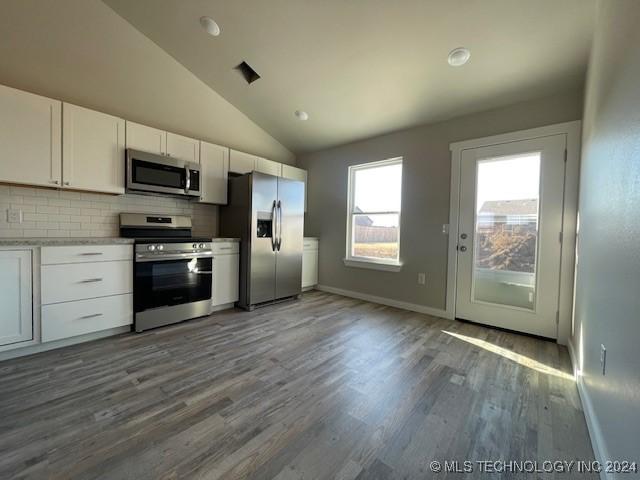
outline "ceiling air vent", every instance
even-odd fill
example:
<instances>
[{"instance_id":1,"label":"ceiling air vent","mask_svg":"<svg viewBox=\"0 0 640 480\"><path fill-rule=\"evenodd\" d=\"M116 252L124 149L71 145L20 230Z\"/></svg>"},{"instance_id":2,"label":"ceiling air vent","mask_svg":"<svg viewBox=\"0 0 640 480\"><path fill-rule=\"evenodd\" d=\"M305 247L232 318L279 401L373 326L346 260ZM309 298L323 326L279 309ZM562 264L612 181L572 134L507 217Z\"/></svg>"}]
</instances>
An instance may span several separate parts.
<instances>
[{"instance_id":1,"label":"ceiling air vent","mask_svg":"<svg viewBox=\"0 0 640 480\"><path fill-rule=\"evenodd\" d=\"M257 80L261 78L259 74L247 63L244 61L235 67L235 68L243 77L248 84L250 84Z\"/></svg>"}]
</instances>

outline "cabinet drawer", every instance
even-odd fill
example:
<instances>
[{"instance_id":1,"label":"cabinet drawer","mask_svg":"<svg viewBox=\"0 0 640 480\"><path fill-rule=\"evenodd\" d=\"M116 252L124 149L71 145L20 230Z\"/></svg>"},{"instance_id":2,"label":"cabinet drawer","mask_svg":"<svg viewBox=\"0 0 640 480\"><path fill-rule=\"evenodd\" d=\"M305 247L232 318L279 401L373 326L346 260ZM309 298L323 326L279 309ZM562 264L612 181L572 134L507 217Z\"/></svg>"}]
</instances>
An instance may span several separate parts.
<instances>
[{"instance_id":1,"label":"cabinet drawer","mask_svg":"<svg viewBox=\"0 0 640 480\"><path fill-rule=\"evenodd\" d=\"M84 246L69 246L43 247L41 251L41 264L44 265L74 263L101 262L106 261L133 260L133 245L86 245Z\"/></svg>"},{"instance_id":2,"label":"cabinet drawer","mask_svg":"<svg viewBox=\"0 0 640 480\"><path fill-rule=\"evenodd\" d=\"M132 324L133 320L133 294L128 294L101 298L48 305L42 306L41 333L42 341L46 342Z\"/></svg>"},{"instance_id":3,"label":"cabinet drawer","mask_svg":"<svg viewBox=\"0 0 640 480\"><path fill-rule=\"evenodd\" d=\"M239 242L212 242L212 250L214 255L235 254L239 253L239 246L240 246Z\"/></svg>"},{"instance_id":4,"label":"cabinet drawer","mask_svg":"<svg viewBox=\"0 0 640 480\"><path fill-rule=\"evenodd\" d=\"M305 238L303 244L303 249L306 250L318 250L318 246L319 242L317 239Z\"/></svg>"},{"instance_id":5,"label":"cabinet drawer","mask_svg":"<svg viewBox=\"0 0 640 480\"><path fill-rule=\"evenodd\" d=\"M132 293L132 271L133 263L129 261L118 261L116 262L101 262L61 265L47 265L42 267L41 274L42 305L48 304L87 299L91 298Z\"/></svg>"}]
</instances>

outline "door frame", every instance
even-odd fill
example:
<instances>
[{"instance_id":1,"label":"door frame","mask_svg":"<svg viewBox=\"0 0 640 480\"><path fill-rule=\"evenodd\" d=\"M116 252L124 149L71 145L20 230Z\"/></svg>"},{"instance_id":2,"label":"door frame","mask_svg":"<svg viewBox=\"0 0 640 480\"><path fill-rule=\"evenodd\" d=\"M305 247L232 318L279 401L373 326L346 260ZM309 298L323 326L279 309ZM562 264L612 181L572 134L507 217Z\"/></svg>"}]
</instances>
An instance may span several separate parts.
<instances>
[{"instance_id":1,"label":"door frame","mask_svg":"<svg viewBox=\"0 0 640 480\"><path fill-rule=\"evenodd\" d=\"M566 153L562 223L562 235L557 335L557 343L566 345L572 332L573 296L576 245L581 136L581 121L573 121L486 137L451 143L451 175L447 273L446 314L447 318L454 319L457 278L457 254L461 163L462 153L465 150L556 135L566 135Z\"/></svg>"}]
</instances>

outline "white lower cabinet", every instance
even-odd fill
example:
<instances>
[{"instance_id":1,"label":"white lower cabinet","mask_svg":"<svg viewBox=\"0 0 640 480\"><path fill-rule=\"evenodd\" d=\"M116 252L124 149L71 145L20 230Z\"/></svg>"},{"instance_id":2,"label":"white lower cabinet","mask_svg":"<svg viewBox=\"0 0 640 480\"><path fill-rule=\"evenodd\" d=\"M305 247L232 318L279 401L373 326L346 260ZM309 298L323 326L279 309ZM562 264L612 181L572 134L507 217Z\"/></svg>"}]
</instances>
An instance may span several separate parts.
<instances>
[{"instance_id":1,"label":"white lower cabinet","mask_svg":"<svg viewBox=\"0 0 640 480\"><path fill-rule=\"evenodd\" d=\"M212 305L215 307L234 303L239 300L239 243L234 242L232 243L214 243L213 274L212 299Z\"/></svg>"},{"instance_id":2,"label":"white lower cabinet","mask_svg":"<svg viewBox=\"0 0 640 480\"><path fill-rule=\"evenodd\" d=\"M129 245L104 245L102 246L73 246L43 247L41 251L41 338L42 342L48 342L133 324L133 247Z\"/></svg>"},{"instance_id":3,"label":"white lower cabinet","mask_svg":"<svg viewBox=\"0 0 640 480\"><path fill-rule=\"evenodd\" d=\"M32 283L32 250L11 250L9 251L0 251L0 346L8 345L33 340Z\"/></svg>"},{"instance_id":4,"label":"white lower cabinet","mask_svg":"<svg viewBox=\"0 0 640 480\"><path fill-rule=\"evenodd\" d=\"M43 342L47 342L108 329L133 324L133 294L126 294L76 301L46 305L42 307L41 325L42 323L41 336Z\"/></svg>"},{"instance_id":5,"label":"white lower cabinet","mask_svg":"<svg viewBox=\"0 0 640 480\"><path fill-rule=\"evenodd\" d=\"M318 262L319 244L317 239L305 238L303 246L302 277L302 289L308 289L318 284Z\"/></svg>"}]
</instances>

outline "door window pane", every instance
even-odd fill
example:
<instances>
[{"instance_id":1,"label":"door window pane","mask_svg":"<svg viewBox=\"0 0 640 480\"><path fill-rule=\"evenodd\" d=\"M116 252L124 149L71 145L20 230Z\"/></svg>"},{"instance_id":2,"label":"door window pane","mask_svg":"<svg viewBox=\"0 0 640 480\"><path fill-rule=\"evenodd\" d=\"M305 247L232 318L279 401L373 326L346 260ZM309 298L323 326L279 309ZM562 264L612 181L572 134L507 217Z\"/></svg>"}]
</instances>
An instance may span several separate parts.
<instances>
[{"instance_id":1,"label":"door window pane","mask_svg":"<svg viewBox=\"0 0 640 480\"><path fill-rule=\"evenodd\" d=\"M476 211L473 286L473 300L530 309L535 308L536 269L538 234L540 174L540 152L515 156L494 158L478 161L477 168Z\"/></svg>"},{"instance_id":2,"label":"door window pane","mask_svg":"<svg viewBox=\"0 0 640 480\"><path fill-rule=\"evenodd\" d=\"M399 255L399 244L398 240L399 226L399 214L371 215L357 214L353 216L353 226L352 257L363 257L390 260L397 260Z\"/></svg>"}]
</instances>

